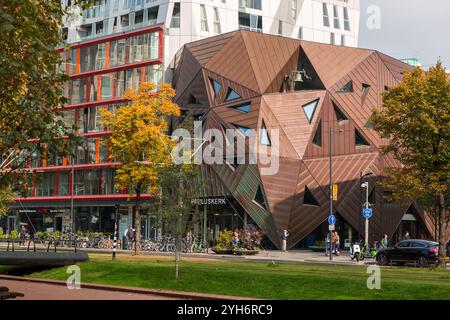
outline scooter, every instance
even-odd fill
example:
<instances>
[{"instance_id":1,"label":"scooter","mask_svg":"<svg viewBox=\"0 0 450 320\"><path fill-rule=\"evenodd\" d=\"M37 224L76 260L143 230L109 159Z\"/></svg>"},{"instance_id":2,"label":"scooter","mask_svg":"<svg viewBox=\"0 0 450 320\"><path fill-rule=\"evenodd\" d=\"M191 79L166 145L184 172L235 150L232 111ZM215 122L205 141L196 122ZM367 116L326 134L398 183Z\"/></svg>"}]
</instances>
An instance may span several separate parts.
<instances>
[{"instance_id":1,"label":"scooter","mask_svg":"<svg viewBox=\"0 0 450 320\"><path fill-rule=\"evenodd\" d=\"M364 254L361 254L361 250L360 246L358 242L354 242L350 247L350 255L352 262L355 258L358 263L360 259L363 260L364 258Z\"/></svg>"}]
</instances>

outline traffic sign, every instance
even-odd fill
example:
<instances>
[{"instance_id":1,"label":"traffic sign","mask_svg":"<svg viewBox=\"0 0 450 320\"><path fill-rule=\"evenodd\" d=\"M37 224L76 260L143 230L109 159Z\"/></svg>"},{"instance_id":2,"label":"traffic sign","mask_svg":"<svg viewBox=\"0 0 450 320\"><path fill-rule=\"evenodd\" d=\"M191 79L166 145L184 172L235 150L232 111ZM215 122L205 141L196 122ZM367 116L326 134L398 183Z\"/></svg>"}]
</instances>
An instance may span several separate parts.
<instances>
[{"instance_id":1,"label":"traffic sign","mask_svg":"<svg viewBox=\"0 0 450 320\"><path fill-rule=\"evenodd\" d=\"M336 217L334 215L330 215L328 219L328 221L330 225L334 225L336 221Z\"/></svg>"},{"instance_id":2,"label":"traffic sign","mask_svg":"<svg viewBox=\"0 0 450 320\"><path fill-rule=\"evenodd\" d=\"M369 219L373 216L373 212L372 209L368 208L363 210L363 214L364 218Z\"/></svg>"},{"instance_id":3,"label":"traffic sign","mask_svg":"<svg viewBox=\"0 0 450 320\"><path fill-rule=\"evenodd\" d=\"M335 229L335 225L329 225L329 231L334 231Z\"/></svg>"},{"instance_id":4,"label":"traffic sign","mask_svg":"<svg viewBox=\"0 0 450 320\"><path fill-rule=\"evenodd\" d=\"M337 184L333 184L333 193L332 198L333 196L333 201L338 201L338 186Z\"/></svg>"}]
</instances>

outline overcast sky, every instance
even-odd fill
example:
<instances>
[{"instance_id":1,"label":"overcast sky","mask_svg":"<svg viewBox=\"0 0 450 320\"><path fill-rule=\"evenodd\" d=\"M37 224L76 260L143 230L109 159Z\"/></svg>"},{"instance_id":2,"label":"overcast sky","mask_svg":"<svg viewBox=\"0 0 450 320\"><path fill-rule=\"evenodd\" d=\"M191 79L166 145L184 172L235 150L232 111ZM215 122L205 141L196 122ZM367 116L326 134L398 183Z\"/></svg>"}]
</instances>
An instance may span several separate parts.
<instances>
[{"instance_id":1,"label":"overcast sky","mask_svg":"<svg viewBox=\"0 0 450 320\"><path fill-rule=\"evenodd\" d=\"M418 59L424 67L435 64L439 56L443 61L445 66L450 69L450 0L361 0L361 17L359 43L359 47L375 49L399 59L413 57ZM368 29L367 24L369 16L367 9L373 5L380 7L381 29Z\"/></svg>"}]
</instances>

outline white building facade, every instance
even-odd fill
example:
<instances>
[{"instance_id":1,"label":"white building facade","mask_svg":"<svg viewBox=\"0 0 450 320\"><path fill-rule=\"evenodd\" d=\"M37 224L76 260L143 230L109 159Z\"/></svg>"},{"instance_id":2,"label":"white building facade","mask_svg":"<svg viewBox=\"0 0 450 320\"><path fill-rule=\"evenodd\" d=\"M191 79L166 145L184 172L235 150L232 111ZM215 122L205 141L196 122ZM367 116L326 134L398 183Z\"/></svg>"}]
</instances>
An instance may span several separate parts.
<instances>
[{"instance_id":1,"label":"white building facade","mask_svg":"<svg viewBox=\"0 0 450 320\"><path fill-rule=\"evenodd\" d=\"M154 25L164 25L164 81L170 81L175 53L185 44L194 41L211 36L236 30L240 28L271 34L276 34L288 37L311 41L356 47L358 43L360 5L358 0L95 0L93 7L83 12L80 18L72 19L64 30L67 34L67 43L72 44L112 35L128 32Z\"/></svg>"}]
</instances>

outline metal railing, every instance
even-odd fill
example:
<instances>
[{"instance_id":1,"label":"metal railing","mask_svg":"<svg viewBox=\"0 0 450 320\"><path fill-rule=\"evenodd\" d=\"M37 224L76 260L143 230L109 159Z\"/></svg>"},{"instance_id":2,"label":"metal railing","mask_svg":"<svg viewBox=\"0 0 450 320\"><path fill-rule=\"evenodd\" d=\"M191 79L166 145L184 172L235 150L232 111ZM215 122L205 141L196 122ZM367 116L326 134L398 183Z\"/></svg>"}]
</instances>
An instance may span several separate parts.
<instances>
[{"instance_id":1,"label":"metal railing","mask_svg":"<svg viewBox=\"0 0 450 320\"><path fill-rule=\"evenodd\" d=\"M70 240L56 239L52 240L34 239L0 239L0 251L13 252L19 251L34 252L44 251L49 252L56 252L60 249L64 248L69 249L74 249L75 254L80 246L76 245L81 241L75 240ZM6 246L2 245L6 243ZM63 251L68 251L66 250L60 250Z\"/></svg>"}]
</instances>

